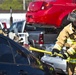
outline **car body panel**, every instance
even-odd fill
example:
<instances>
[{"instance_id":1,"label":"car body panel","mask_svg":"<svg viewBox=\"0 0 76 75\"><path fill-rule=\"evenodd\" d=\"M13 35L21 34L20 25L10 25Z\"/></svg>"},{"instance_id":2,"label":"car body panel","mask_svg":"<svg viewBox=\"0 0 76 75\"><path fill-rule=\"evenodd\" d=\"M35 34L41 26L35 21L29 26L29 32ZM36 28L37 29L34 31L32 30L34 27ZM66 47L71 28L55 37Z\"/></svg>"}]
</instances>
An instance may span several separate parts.
<instances>
[{"instance_id":1,"label":"car body panel","mask_svg":"<svg viewBox=\"0 0 76 75\"><path fill-rule=\"evenodd\" d=\"M58 57L54 57L46 56L46 55L42 57L41 60L41 61L46 62L49 64L52 64L55 68L58 73L67 74L66 69L67 64L66 66L66 60L63 59Z\"/></svg>"},{"instance_id":2,"label":"car body panel","mask_svg":"<svg viewBox=\"0 0 76 75\"><path fill-rule=\"evenodd\" d=\"M52 26L59 28L65 18L66 16L67 18L67 16L72 10L76 8L76 2L73 0L47 0L49 1L45 0L40 0L42 1L39 0L35 1L37 0L34 1L29 3L28 9L26 13L26 20L28 24L31 24L36 26L40 25L38 26L44 26L45 27L46 26L51 27L49 26L54 27Z\"/></svg>"},{"instance_id":3,"label":"car body panel","mask_svg":"<svg viewBox=\"0 0 76 75\"><path fill-rule=\"evenodd\" d=\"M30 65L21 65L15 64L11 64L7 63L9 64L0 64L0 68L1 66L0 72L2 72L2 74L15 75L25 74L29 75L33 74L31 75L37 75L35 74L40 75L44 75L44 73L40 70L38 70L29 66ZM7 68L8 66L8 70Z\"/></svg>"},{"instance_id":4,"label":"car body panel","mask_svg":"<svg viewBox=\"0 0 76 75\"><path fill-rule=\"evenodd\" d=\"M47 64L45 62L44 64L45 68L43 67L43 63L41 63L41 61L37 58L28 50L20 45L16 42L7 37L0 34L0 75L50 75L52 74L48 72L53 72L49 69L50 68L52 67L49 65L51 67L48 68ZM46 67L48 71L45 70Z\"/></svg>"},{"instance_id":5,"label":"car body panel","mask_svg":"<svg viewBox=\"0 0 76 75\"><path fill-rule=\"evenodd\" d=\"M63 59L60 57L59 56L53 57L52 56L48 54L44 54L44 55L45 56L41 57L41 61L46 62L49 64L52 64L55 68L56 72L62 74L67 74L66 67L67 69L67 63L65 59ZM54 44L54 43L47 45L46 48L47 51L52 51ZM63 47L63 51L62 49L61 53L65 51L65 47Z\"/></svg>"}]
</instances>

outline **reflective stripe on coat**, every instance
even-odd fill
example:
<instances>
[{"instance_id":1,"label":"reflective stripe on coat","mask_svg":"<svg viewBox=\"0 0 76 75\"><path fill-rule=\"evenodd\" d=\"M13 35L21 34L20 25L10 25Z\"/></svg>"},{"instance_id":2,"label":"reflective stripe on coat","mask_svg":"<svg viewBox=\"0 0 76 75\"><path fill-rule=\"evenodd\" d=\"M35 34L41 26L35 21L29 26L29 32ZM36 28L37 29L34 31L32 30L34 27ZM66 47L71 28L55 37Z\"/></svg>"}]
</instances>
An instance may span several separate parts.
<instances>
[{"instance_id":1,"label":"reflective stripe on coat","mask_svg":"<svg viewBox=\"0 0 76 75\"><path fill-rule=\"evenodd\" d=\"M64 27L64 29L60 33L57 39L56 43L55 45L54 48L58 49L60 52L61 50L65 46L65 47L68 47L70 51L71 50L72 51L72 50L75 50L76 53L76 30L74 30L74 28L72 27L72 23L69 24L67 26ZM75 62L73 59L74 62ZM73 49L71 50L71 49ZM74 51L73 51L74 52ZM74 54L74 53L73 54ZM71 60L72 61L72 60Z\"/></svg>"}]
</instances>

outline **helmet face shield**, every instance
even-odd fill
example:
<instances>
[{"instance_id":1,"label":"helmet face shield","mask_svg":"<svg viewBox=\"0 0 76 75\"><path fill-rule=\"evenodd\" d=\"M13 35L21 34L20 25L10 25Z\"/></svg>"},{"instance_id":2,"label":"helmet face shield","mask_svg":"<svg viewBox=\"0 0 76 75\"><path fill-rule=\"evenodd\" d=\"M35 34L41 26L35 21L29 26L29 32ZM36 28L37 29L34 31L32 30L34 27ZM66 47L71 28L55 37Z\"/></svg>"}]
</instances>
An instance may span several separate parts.
<instances>
[{"instance_id":1,"label":"helmet face shield","mask_svg":"<svg viewBox=\"0 0 76 75\"><path fill-rule=\"evenodd\" d=\"M72 22L76 21L76 10L74 11L73 11L68 15L67 20Z\"/></svg>"}]
</instances>

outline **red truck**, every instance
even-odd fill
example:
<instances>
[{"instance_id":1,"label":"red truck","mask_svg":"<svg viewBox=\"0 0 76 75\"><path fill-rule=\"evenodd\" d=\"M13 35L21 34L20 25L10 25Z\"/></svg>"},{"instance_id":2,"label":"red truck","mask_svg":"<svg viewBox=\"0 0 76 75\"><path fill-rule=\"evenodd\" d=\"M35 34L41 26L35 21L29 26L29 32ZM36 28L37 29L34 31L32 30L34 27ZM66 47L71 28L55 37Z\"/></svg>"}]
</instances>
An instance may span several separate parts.
<instances>
[{"instance_id":1,"label":"red truck","mask_svg":"<svg viewBox=\"0 0 76 75\"><path fill-rule=\"evenodd\" d=\"M40 26L47 27L59 28L63 27L69 23L69 21L67 19L68 14L74 9L76 8L76 0L32 0L34 1L30 2L26 13L26 20L27 24L36 25L34 26L39 26L42 27Z\"/></svg>"}]
</instances>

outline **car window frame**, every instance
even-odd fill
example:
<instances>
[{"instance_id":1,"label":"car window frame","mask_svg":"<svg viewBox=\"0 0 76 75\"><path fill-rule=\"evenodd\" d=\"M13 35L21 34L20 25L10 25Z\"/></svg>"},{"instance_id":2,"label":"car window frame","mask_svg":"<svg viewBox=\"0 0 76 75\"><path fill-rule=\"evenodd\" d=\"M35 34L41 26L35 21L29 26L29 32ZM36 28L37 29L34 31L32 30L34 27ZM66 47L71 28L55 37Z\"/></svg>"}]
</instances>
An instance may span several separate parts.
<instances>
[{"instance_id":1,"label":"car window frame","mask_svg":"<svg viewBox=\"0 0 76 75\"><path fill-rule=\"evenodd\" d=\"M23 53L26 56L27 60L29 59L27 58L27 54L23 52L23 50L21 50L21 48L19 48L19 47L14 45L14 43L10 42L10 44L13 44L13 46L14 46L19 49L18 49L15 50L17 51L18 55L22 56L23 57L25 58L21 53ZM13 50L13 56L14 56L15 64L18 64L19 65L21 64L21 65L29 65L29 61L28 61L28 64L22 64L22 63L18 63L16 62L15 54L14 54L14 50ZM12 45L11 45L12 48ZM20 53L20 52L22 52Z\"/></svg>"}]
</instances>

